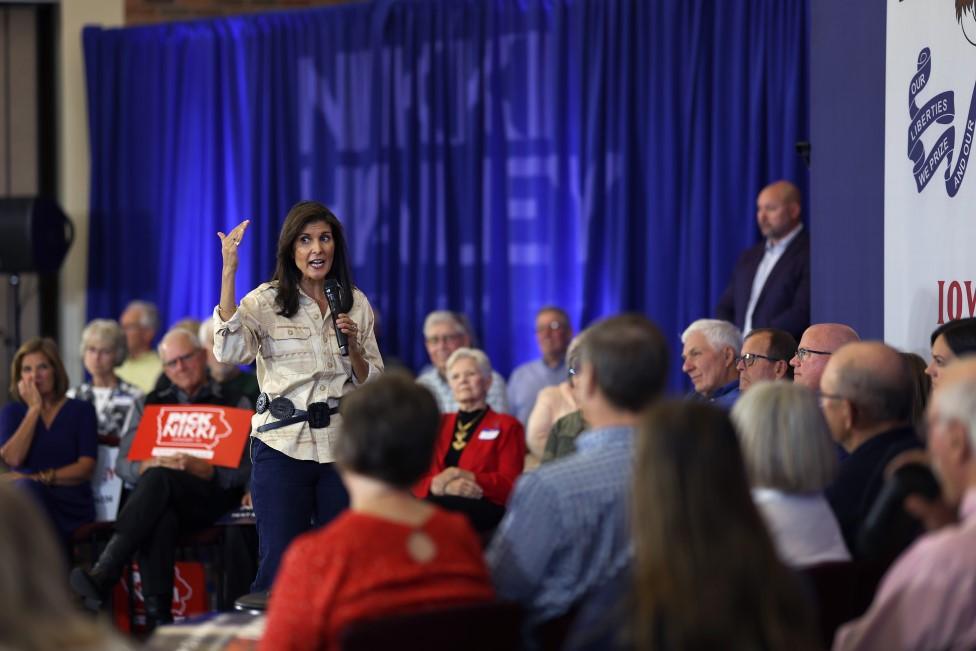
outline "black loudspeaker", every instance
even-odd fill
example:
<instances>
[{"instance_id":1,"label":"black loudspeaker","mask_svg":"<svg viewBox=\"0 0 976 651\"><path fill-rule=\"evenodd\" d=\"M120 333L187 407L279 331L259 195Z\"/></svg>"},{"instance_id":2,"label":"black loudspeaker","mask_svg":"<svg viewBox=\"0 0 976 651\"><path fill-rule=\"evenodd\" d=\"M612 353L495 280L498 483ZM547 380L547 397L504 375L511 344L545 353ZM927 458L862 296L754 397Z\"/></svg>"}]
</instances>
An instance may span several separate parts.
<instances>
[{"instance_id":1,"label":"black loudspeaker","mask_svg":"<svg viewBox=\"0 0 976 651\"><path fill-rule=\"evenodd\" d=\"M0 198L0 273L14 274L26 272L48 273L55 272L60 268L74 238L74 226L55 201L37 197Z\"/></svg>"}]
</instances>

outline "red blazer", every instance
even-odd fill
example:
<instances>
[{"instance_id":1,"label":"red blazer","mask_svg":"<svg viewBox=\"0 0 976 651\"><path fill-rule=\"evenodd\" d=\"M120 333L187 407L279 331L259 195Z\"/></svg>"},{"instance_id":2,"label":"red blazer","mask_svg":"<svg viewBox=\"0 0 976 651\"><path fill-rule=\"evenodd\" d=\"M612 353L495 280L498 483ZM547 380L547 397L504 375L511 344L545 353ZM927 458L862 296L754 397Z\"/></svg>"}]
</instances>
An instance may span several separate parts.
<instances>
[{"instance_id":1,"label":"red blazer","mask_svg":"<svg viewBox=\"0 0 976 651\"><path fill-rule=\"evenodd\" d=\"M524 428L518 420L511 416L494 412L490 408L470 437L460 456L458 467L474 473L478 485L483 489L485 499L501 505L506 503L515 481L522 472L526 450ZM432 478L445 469L444 460L454 436L457 412L441 415L441 426L435 448L430 471L414 486L413 491L416 496L422 498L429 494Z\"/></svg>"}]
</instances>

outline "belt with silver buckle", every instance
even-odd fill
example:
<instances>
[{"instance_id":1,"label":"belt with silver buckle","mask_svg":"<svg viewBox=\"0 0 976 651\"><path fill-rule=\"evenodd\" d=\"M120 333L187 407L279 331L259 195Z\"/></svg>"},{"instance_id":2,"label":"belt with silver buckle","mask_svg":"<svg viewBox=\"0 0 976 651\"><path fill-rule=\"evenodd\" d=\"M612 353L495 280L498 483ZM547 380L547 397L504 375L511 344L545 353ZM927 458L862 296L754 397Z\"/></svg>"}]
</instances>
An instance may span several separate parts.
<instances>
[{"instance_id":1,"label":"belt with silver buckle","mask_svg":"<svg viewBox=\"0 0 976 651\"><path fill-rule=\"evenodd\" d=\"M292 400L282 396L271 399L267 393L260 393L255 406L258 414L269 412L277 421L265 423L256 429L260 433L307 421L311 428L324 428L329 426L332 415L338 413L339 407L331 407L325 402L315 402L307 405L307 410L296 409Z\"/></svg>"}]
</instances>

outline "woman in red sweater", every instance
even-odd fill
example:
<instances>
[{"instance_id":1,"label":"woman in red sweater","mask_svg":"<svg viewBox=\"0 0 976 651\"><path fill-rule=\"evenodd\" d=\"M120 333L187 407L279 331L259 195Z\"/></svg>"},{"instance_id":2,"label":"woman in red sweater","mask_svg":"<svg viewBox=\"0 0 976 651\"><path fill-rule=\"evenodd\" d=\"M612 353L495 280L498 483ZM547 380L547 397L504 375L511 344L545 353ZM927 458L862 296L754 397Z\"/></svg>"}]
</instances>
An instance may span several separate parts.
<instances>
[{"instance_id":1,"label":"woman in red sweater","mask_svg":"<svg viewBox=\"0 0 976 651\"><path fill-rule=\"evenodd\" d=\"M463 512L479 532L490 532L504 516L506 502L517 478L523 470L526 449L524 429L520 422L511 416L492 411L486 401L492 378L492 370L487 357L481 350L460 347L448 359L446 366L447 379L459 407L459 412L442 415L440 431L429 471L414 487L414 494L448 509Z\"/></svg>"},{"instance_id":2,"label":"woman in red sweater","mask_svg":"<svg viewBox=\"0 0 976 651\"><path fill-rule=\"evenodd\" d=\"M488 601L494 597L478 540L463 517L442 510L411 495L410 488L427 468L437 434L439 414L432 394L401 373L390 373L344 397L341 407L343 427L337 443L337 461L350 498L350 508L323 529L302 535L288 548L271 592L267 627L260 648L277 650L336 649L342 628L357 620L433 606Z\"/></svg>"}]
</instances>

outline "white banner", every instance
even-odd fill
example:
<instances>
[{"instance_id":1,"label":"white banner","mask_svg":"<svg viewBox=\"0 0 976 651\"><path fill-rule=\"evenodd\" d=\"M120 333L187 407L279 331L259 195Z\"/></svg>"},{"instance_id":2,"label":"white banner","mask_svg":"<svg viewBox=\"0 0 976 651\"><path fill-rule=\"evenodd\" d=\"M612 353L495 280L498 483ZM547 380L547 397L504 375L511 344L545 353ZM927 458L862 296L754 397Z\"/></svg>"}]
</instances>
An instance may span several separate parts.
<instances>
[{"instance_id":1,"label":"white banner","mask_svg":"<svg viewBox=\"0 0 976 651\"><path fill-rule=\"evenodd\" d=\"M976 106L973 102L976 79L976 7L956 9L961 3L920 0L887 0L885 151L885 286L884 290L885 340L894 345L929 357L929 334L942 322L976 314L976 258L970 248L976 240L976 177L969 169L976 125Z\"/></svg>"}]
</instances>

